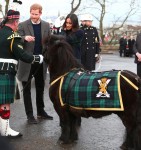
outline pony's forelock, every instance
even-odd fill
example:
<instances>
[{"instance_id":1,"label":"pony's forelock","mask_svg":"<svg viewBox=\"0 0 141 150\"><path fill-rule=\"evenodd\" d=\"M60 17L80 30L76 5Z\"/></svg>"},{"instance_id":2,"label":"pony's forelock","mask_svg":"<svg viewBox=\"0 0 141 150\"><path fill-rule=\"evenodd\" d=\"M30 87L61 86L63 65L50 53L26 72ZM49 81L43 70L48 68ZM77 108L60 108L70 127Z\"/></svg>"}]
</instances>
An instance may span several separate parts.
<instances>
[{"instance_id":1,"label":"pony's forelock","mask_svg":"<svg viewBox=\"0 0 141 150\"><path fill-rule=\"evenodd\" d=\"M64 41L59 41L61 42L58 42L49 48L49 53L48 53L49 55L48 56L50 60L49 63L50 69L52 69L57 70L53 72L56 72L61 75L62 74L63 74L78 65L76 64L78 63L75 57L73 56L73 52L71 47L68 43Z\"/></svg>"}]
</instances>

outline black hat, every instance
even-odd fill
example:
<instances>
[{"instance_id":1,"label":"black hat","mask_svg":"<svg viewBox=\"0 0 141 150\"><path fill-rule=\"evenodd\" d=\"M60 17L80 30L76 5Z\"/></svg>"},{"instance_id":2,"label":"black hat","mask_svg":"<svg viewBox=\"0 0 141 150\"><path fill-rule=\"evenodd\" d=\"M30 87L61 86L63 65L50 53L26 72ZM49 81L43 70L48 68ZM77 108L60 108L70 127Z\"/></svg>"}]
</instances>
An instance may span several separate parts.
<instances>
[{"instance_id":1,"label":"black hat","mask_svg":"<svg viewBox=\"0 0 141 150\"><path fill-rule=\"evenodd\" d=\"M12 1L21 5L22 3L22 1L18 0L14 0Z\"/></svg>"},{"instance_id":2,"label":"black hat","mask_svg":"<svg viewBox=\"0 0 141 150\"><path fill-rule=\"evenodd\" d=\"M9 10L8 11L2 22L0 24L0 28L3 28L7 21L13 19L19 19L20 17L20 13L21 12L17 11L11 9Z\"/></svg>"},{"instance_id":3,"label":"black hat","mask_svg":"<svg viewBox=\"0 0 141 150\"><path fill-rule=\"evenodd\" d=\"M19 19L20 17L20 12L19 11L11 10L12 9L8 10L7 14L7 18L8 20L13 19Z\"/></svg>"}]
</instances>

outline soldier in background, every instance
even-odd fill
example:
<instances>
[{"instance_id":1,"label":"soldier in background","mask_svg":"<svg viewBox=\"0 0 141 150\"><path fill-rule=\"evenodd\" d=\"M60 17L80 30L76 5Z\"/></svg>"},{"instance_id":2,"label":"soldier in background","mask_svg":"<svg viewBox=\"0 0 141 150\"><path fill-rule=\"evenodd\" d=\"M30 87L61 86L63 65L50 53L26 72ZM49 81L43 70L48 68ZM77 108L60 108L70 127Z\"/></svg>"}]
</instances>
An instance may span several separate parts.
<instances>
[{"instance_id":1,"label":"soldier in background","mask_svg":"<svg viewBox=\"0 0 141 150\"><path fill-rule=\"evenodd\" d=\"M123 51L124 57L128 56L129 54L128 44L128 40L126 35L124 35L123 38L124 38L123 45Z\"/></svg>"},{"instance_id":2,"label":"soldier in background","mask_svg":"<svg viewBox=\"0 0 141 150\"><path fill-rule=\"evenodd\" d=\"M128 43L129 53L129 57L132 57L133 55L133 46L135 42L135 38L134 40L133 36L130 36L129 40L128 38Z\"/></svg>"},{"instance_id":3,"label":"soldier in background","mask_svg":"<svg viewBox=\"0 0 141 150\"><path fill-rule=\"evenodd\" d=\"M119 49L120 57L122 57L122 53L124 52L124 39L122 35L119 41Z\"/></svg>"},{"instance_id":4,"label":"soldier in background","mask_svg":"<svg viewBox=\"0 0 141 150\"><path fill-rule=\"evenodd\" d=\"M126 52L127 42L126 35L122 35L119 41L119 43L120 47L119 45L120 52L119 50L120 54L120 57L122 57L122 53L125 58L126 56L126 54L127 50Z\"/></svg>"},{"instance_id":5,"label":"soldier in background","mask_svg":"<svg viewBox=\"0 0 141 150\"><path fill-rule=\"evenodd\" d=\"M95 66L97 58L99 54L99 37L98 32L96 28L97 27L92 26L92 23L93 19L92 15L88 14L86 14L83 19L85 20L85 26L82 27L83 31L84 31L84 35L82 43L82 47L81 62L86 70L92 71L95 70Z\"/></svg>"}]
</instances>

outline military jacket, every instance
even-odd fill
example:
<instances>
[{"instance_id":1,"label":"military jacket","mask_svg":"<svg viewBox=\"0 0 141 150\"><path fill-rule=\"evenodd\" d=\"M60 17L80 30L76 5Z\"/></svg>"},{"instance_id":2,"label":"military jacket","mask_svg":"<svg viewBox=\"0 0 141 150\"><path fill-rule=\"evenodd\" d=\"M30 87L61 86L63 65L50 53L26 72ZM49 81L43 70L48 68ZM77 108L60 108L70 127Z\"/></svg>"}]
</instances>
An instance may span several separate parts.
<instances>
[{"instance_id":1,"label":"military jacket","mask_svg":"<svg viewBox=\"0 0 141 150\"><path fill-rule=\"evenodd\" d=\"M126 50L127 43L127 39L121 38L119 41L120 46L120 50Z\"/></svg>"},{"instance_id":2,"label":"military jacket","mask_svg":"<svg viewBox=\"0 0 141 150\"><path fill-rule=\"evenodd\" d=\"M84 32L84 35L82 45L82 51L91 50L93 50L95 54L99 54L99 39L98 32L96 28L97 27L89 26L91 27L83 26L82 28Z\"/></svg>"},{"instance_id":3,"label":"military jacket","mask_svg":"<svg viewBox=\"0 0 141 150\"><path fill-rule=\"evenodd\" d=\"M92 26L88 27L84 25L81 29L83 29L84 33L84 35L82 43L82 47L81 51L82 49L81 58L81 62L86 70L95 70L96 56L96 54L99 54L99 38L98 33L96 28Z\"/></svg>"},{"instance_id":4,"label":"military jacket","mask_svg":"<svg viewBox=\"0 0 141 150\"><path fill-rule=\"evenodd\" d=\"M25 52L23 49L23 47L21 41L21 37L16 33L9 27L8 26L4 26L1 30L0 28L0 60L1 58L6 60L9 59L19 60L19 59L25 62L30 63L34 60L34 56ZM6 70L1 69L3 64L4 63L0 62L0 73L5 72ZM12 71L11 69L7 68L7 72L11 71L9 72L11 73L13 71L13 73L15 73L15 69L16 68L10 67L14 69ZM5 62L4 62L5 64L7 63Z\"/></svg>"}]
</instances>

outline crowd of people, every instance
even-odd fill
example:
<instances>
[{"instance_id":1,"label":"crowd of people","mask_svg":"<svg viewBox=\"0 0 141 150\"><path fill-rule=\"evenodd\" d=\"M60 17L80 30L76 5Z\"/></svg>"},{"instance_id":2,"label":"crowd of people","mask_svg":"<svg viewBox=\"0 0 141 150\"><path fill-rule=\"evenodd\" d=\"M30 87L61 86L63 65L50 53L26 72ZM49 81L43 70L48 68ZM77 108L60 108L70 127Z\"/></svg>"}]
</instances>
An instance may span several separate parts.
<instances>
[{"instance_id":1,"label":"crowd of people","mask_svg":"<svg viewBox=\"0 0 141 150\"><path fill-rule=\"evenodd\" d=\"M137 65L137 74L140 78L141 76L141 41L140 43L141 39L141 33L138 33L136 39L135 39L132 35L127 38L127 36L125 35L121 36L120 40L119 41L119 45L120 45L119 49L120 57L124 56L125 57L131 57L135 56L135 60L134 61Z\"/></svg>"},{"instance_id":2,"label":"crowd of people","mask_svg":"<svg viewBox=\"0 0 141 150\"><path fill-rule=\"evenodd\" d=\"M123 57L121 56L125 57L129 56L127 57L132 57L134 53L133 49L134 43L135 45L135 40L133 36L132 35L127 38L127 36L126 35L122 35L119 41L119 49L120 57Z\"/></svg>"}]
</instances>

